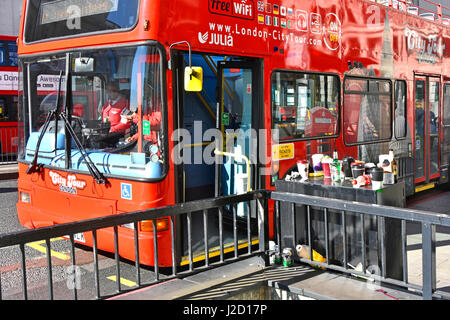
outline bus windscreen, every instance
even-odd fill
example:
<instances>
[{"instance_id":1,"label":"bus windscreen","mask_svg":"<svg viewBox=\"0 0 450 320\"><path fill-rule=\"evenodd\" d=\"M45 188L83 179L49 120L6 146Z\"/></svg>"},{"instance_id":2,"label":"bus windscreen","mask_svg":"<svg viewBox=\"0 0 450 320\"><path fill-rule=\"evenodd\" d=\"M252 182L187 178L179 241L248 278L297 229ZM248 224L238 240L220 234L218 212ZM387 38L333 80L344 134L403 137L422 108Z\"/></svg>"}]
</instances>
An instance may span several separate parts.
<instances>
[{"instance_id":1,"label":"bus windscreen","mask_svg":"<svg viewBox=\"0 0 450 320\"><path fill-rule=\"evenodd\" d=\"M25 38L26 42L34 42L43 40L98 32L113 31L132 28L137 23L139 0L33 0L29 0L27 8L27 22L25 28Z\"/></svg>"}]
</instances>

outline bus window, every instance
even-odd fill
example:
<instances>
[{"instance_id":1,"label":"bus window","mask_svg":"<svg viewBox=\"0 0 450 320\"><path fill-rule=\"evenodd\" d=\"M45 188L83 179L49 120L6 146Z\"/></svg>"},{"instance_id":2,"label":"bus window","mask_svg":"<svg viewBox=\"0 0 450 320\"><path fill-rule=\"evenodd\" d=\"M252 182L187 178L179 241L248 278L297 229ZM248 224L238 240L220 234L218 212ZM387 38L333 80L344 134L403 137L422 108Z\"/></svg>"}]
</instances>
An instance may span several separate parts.
<instances>
[{"instance_id":1,"label":"bus window","mask_svg":"<svg viewBox=\"0 0 450 320\"><path fill-rule=\"evenodd\" d=\"M5 99L0 99L0 121L4 121L7 120L7 104Z\"/></svg>"},{"instance_id":2,"label":"bus window","mask_svg":"<svg viewBox=\"0 0 450 320\"><path fill-rule=\"evenodd\" d=\"M328 75L292 72L275 72L272 76L272 129L279 129L279 135L280 139L301 139L319 137L328 137L335 136L338 132L339 96L340 87L339 78L333 75Z\"/></svg>"},{"instance_id":3,"label":"bus window","mask_svg":"<svg viewBox=\"0 0 450 320\"><path fill-rule=\"evenodd\" d=\"M7 65L6 58L6 53L4 52L6 52L4 48L0 47L0 66L5 66Z\"/></svg>"},{"instance_id":4,"label":"bus window","mask_svg":"<svg viewBox=\"0 0 450 320\"><path fill-rule=\"evenodd\" d=\"M395 117L394 124L395 138L400 139L405 138L407 133L407 116L406 118L407 112L407 86L406 81L402 80L398 80L395 82L394 99L394 103L395 107L394 112Z\"/></svg>"},{"instance_id":5,"label":"bus window","mask_svg":"<svg viewBox=\"0 0 450 320\"><path fill-rule=\"evenodd\" d=\"M16 122L17 120L17 103L18 99L17 96L7 95L0 97L0 122Z\"/></svg>"},{"instance_id":6,"label":"bus window","mask_svg":"<svg viewBox=\"0 0 450 320\"><path fill-rule=\"evenodd\" d=\"M450 83L446 83L444 86L444 94L443 113L443 122L444 126L450 126Z\"/></svg>"},{"instance_id":7,"label":"bus window","mask_svg":"<svg viewBox=\"0 0 450 320\"><path fill-rule=\"evenodd\" d=\"M344 81L343 132L345 145L351 145L387 141L391 139L392 135L392 85L390 80L355 77L346 77Z\"/></svg>"},{"instance_id":8,"label":"bus window","mask_svg":"<svg viewBox=\"0 0 450 320\"><path fill-rule=\"evenodd\" d=\"M9 58L9 66L17 67L18 65L18 59L17 48L17 44L13 41L7 41L7 45Z\"/></svg>"}]
</instances>

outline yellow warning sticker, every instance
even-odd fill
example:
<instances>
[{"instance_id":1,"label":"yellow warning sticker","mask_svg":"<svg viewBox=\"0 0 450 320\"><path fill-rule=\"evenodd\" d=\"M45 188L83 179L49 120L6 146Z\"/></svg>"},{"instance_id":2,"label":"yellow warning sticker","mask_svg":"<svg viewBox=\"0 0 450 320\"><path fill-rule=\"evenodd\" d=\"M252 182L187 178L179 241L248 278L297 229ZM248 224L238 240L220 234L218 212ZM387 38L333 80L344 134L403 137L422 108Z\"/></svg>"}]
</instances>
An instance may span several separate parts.
<instances>
[{"instance_id":1,"label":"yellow warning sticker","mask_svg":"<svg viewBox=\"0 0 450 320\"><path fill-rule=\"evenodd\" d=\"M272 150L272 160L275 161L285 160L294 158L294 143L288 143L290 144L285 144L273 145Z\"/></svg>"}]
</instances>

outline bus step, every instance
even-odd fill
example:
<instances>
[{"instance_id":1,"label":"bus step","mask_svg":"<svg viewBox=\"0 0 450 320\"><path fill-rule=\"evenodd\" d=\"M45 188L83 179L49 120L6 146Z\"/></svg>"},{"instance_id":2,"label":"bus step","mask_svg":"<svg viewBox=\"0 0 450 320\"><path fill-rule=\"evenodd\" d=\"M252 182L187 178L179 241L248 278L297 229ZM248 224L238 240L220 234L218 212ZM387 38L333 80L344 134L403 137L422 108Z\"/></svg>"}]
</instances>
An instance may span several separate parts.
<instances>
[{"instance_id":1,"label":"bus step","mask_svg":"<svg viewBox=\"0 0 450 320\"><path fill-rule=\"evenodd\" d=\"M433 183L429 183L424 185L420 185L415 187L415 191L416 193L427 190L434 188L436 184L434 183L436 182L431 182Z\"/></svg>"},{"instance_id":2,"label":"bus step","mask_svg":"<svg viewBox=\"0 0 450 320\"><path fill-rule=\"evenodd\" d=\"M201 252L197 252L193 253L193 263L205 260L205 256L204 251L199 251ZM220 255L220 248L218 245L217 247L211 248L209 250L209 255L208 253L209 258L212 258ZM224 254L226 254L234 251L234 244L232 243L227 243L225 244L224 245ZM238 245L238 250L245 248L248 248L248 242L245 240L239 240ZM189 265L189 256L183 256L181 260L180 266ZM259 240L253 237L252 239L251 246L255 245L259 243Z\"/></svg>"}]
</instances>

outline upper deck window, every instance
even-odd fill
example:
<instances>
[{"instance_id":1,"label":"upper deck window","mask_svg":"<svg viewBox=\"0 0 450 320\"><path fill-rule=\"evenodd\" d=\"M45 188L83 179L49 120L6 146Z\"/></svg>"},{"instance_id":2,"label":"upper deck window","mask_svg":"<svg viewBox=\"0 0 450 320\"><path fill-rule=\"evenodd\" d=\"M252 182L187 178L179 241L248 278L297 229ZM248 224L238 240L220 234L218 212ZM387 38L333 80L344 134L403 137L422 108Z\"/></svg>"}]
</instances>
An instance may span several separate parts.
<instances>
[{"instance_id":1,"label":"upper deck window","mask_svg":"<svg viewBox=\"0 0 450 320\"><path fill-rule=\"evenodd\" d=\"M17 45L14 41L6 40L8 41L0 41L0 66L16 67L18 66Z\"/></svg>"},{"instance_id":2,"label":"upper deck window","mask_svg":"<svg viewBox=\"0 0 450 320\"><path fill-rule=\"evenodd\" d=\"M139 4L139 0L29 0L27 7L27 15L25 27L25 42L32 42L55 38L72 36L105 31L113 31L132 28L136 24Z\"/></svg>"}]
</instances>

